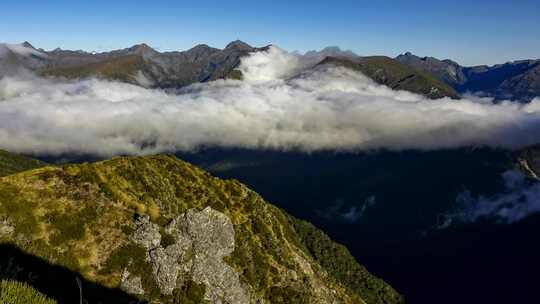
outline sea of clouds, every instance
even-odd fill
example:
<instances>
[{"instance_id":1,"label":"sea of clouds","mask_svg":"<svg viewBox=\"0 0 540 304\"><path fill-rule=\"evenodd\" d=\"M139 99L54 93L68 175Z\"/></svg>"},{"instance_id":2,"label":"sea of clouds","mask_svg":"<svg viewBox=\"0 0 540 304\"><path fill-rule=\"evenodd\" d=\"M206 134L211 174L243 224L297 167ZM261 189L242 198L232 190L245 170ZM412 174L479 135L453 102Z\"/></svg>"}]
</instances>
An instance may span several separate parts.
<instances>
[{"instance_id":1,"label":"sea of clouds","mask_svg":"<svg viewBox=\"0 0 540 304\"><path fill-rule=\"evenodd\" d=\"M484 145L496 147L514 148L540 142L540 98L526 104L507 101L495 104L490 100L470 96L460 100L443 99L431 100L405 91L395 91L375 83L361 74L344 68L329 66L312 67L319 59L316 54L298 55L272 46L268 51L255 53L243 59L239 68L245 77L244 81L220 80L190 86L173 93L123 83L92 79L76 81L63 81L28 75L9 76L0 79L0 148L15 152L40 154L85 153L99 156L148 154L161 152L188 151L203 147L231 147L256 149L293 150L308 152L324 150L345 151L376 149L434 149Z\"/></svg>"}]
</instances>

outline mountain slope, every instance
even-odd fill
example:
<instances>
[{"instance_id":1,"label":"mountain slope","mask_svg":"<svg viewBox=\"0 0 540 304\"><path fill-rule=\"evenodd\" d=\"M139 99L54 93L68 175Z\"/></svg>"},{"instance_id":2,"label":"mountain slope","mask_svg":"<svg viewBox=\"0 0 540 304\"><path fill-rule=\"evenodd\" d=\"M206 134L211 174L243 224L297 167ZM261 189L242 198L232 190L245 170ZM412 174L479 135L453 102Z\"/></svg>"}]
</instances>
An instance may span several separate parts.
<instances>
[{"instance_id":1,"label":"mountain slope","mask_svg":"<svg viewBox=\"0 0 540 304\"><path fill-rule=\"evenodd\" d=\"M225 181L212 177L207 173L171 156L121 158L92 164L68 165L61 168L46 167L0 178L0 242L13 244L27 253L80 274L83 279L111 288L119 288L144 300L166 303L201 303L202 299L215 303L327 303L399 303L403 300L393 289L358 265L344 247L336 244L311 225L298 221L277 208L265 202L255 193L236 181ZM91 303L103 301L96 292L85 295ZM57 299L70 303L78 298ZM35 270L38 280L41 272Z\"/></svg>"},{"instance_id":2,"label":"mountain slope","mask_svg":"<svg viewBox=\"0 0 540 304\"><path fill-rule=\"evenodd\" d=\"M21 44L14 44L0 43L0 76L18 72L22 69L28 69L33 70L45 67L49 59L46 53L36 49L28 42L25 42Z\"/></svg>"},{"instance_id":3,"label":"mountain slope","mask_svg":"<svg viewBox=\"0 0 540 304\"><path fill-rule=\"evenodd\" d=\"M10 153L6 151L0 150L0 177L32 169L41 167L46 166L46 163L42 162L38 160Z\"/></svg>"},{"instance_id":4,"label":"mountain slope","mask_svg":"<svg viewBox=\"0 0 540 304\"><path fill-rule=\"evenodd\" d=\"M119 57L80 66L76 66L52 68L46 69L40 73L45 76L52 76L70 78L85 78L95 76L106 79L121 81L131 83L139 84L137 77L144 68L144 62L142 57L135 55L127 55L125 56Z\"/></svg>"},{"instance_id":5,"label":"mountain slope","mask_svg":"<svg viewBox=\"0 0 540 304\"><path fill-rule=\"evenodd\" d=\"M462 93L468 92L479 93L499 99L512 99L525 101L530 100L540 95L540 60L525 60L506 63L493 66L482 66L464 67L451 60L441 60L431 57L419 57L408 52L404 54L397 56L396 60L410 67L430 74L446 83Z\"/></svg>"},{"instance_id":6,"label":"mountain slope","mask_svg":"<svg viewBox=\"0 0 540 304\"><path fill-rule=\"evenodd\" d=\"M50 55L51 61L49 67L40 70L41 75L74 78L94 76L114 80L123 81L150 87L173 88L185 86L193 83L209 81L228 77L240 62L240 58L251 52L259 50L239 41L233 41L222 50L203 45L199 45L189 50L182 52L168 52L160 53L145 44L141 44L126 49L92 55L92 54L68 51L53 51Z\"/></svg>"},{"instance_id":7,"label":"mountain slope","mask_svg":"<svg viewBox=\"0 0 540 304\"><path fill-rule=\"evenodd\" d=\"M416 69L421 70L430 74L445 82L453 87L465 83L467 80L462 68L458 63L450 60L442 60L432 57L419 57L409 52L396 56L396 60L406 65Z\"/></svg>"},{"instance_id":8,"label":"mountain slope","mask_svg":"<svg viewBox=\"0 0 540 304\"><path fill-rule=\"evenodd\" d=\"M427 74L410 68L391 58L382 56L374 56L370 57L363 57L356 59L331 57L327 57L319 64L330 64L347 67L361 72L378 83L385 85L395 90L404 90L423 95L430 98L435 99L444 97L459 98L457 92L446 84Z\"/></svg>"},{"instance_id":9,"label":"mountain slope","mask_svg":"<svg viewBox=\"0 0 540 304\"><path fill-rule=\"evenodd\" d=\"M467 82L459 86L458 90L462 91L481 92L489 96L495 97L499 99L516 99L525 101L530 100L540 95L540 60L524 60L488 67L482 66L463 69L467 77Z\"/></svg>"}]
</instances>

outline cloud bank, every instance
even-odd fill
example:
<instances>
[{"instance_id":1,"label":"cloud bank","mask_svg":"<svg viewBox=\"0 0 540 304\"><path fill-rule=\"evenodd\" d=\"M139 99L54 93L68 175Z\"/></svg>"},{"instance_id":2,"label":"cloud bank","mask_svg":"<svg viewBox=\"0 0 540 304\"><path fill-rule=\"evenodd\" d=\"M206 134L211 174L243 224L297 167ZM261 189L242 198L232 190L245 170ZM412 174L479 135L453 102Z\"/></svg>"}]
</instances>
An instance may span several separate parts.
<instances>
[{"instance_id":1,"label":"cloud bank","mask_svg":"<svg viewBox=\"0 0 540 304\"><path fill-rule=\"evenodd\" d=\"M243 59L240 68L245 77L245 81L223 80L193 85L172 94L121 83L92 79L73 82L66 82L26 76L0 78L0 147L11 151L36 154L85 153L101 156L145 154L183 150L187 151L207 146L263 149L313 151L325 150L408 149L434 149L481 145L512 148L540 142L540 98L526 104L503 102L494 105L490 100L471 97L460 100L443 99L429 100L421 96L380 86L361 74L347 69L329 66L305 69L314 65L314 57L288 53L272 46L267 52L255 53Z\"/></svg>"}]
</instances>

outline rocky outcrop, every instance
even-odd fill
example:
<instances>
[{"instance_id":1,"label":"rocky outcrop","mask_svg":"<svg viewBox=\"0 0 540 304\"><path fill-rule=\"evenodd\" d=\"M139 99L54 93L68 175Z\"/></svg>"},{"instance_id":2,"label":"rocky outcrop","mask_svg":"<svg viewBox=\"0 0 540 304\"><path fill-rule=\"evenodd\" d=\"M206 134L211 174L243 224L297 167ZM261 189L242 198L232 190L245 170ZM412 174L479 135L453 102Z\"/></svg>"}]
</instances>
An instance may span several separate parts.
<instances>
[{"instance_id":1,"label":"rocky outcrop","mask_svg":"<svg viewBox=\"0 0 540 304\"><path fill-rule=\"evenodd\" d=\"M531 178L538 180L540 180L540 145L536 145L524 149L518 152L517 161L517 165L521 171Z\"/></svg>"},{"instance_id":2,"label":"rocky outcrop","mask_svg":"<svg viewBox=\"0 0 540 304\"><path fill-rule=\"evenodd\" d=\"M239 275L222 259L233 252L235 243L233 226L231 220L224 214L208 207L200 211L193 209L173 219L166 227L164 231L174 242L170 244L161 244L161 236L158 225L151 222L148 216L141 216L136 223L137 229L131 237L132 241L146 249L147 261L151 263L154 277L162 294L171 295L176 287L178 280L186 281L190 280L206 286L204 298L213 303L249 303L249 296L247 290L240 282ZM128 271L124 270L122 285L125 291L132 293L139 293L139 287L140 278L130 276Z\"/></svg>"}]
</instances>

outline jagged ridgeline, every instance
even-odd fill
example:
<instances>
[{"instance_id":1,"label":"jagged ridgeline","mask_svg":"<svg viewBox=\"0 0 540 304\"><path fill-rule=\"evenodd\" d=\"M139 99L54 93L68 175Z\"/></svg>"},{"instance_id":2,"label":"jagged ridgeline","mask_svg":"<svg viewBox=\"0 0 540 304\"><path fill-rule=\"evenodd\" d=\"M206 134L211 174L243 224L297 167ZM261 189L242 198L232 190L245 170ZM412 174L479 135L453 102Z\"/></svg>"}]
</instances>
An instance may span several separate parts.
<instances>
[{"instance_id":1,"label":"jagged ridgeline","mask_svg":"<svg viewBox=\"0 0 540 304\"><path fill-rule=\"evenodd\" d=\"M296 219L263 200L260 196L237 181L219 179L172 156L150 156L152 157L120 158L96 163L55 167L44 167L0 178L0 274L2 278L26 282L46 296L61 303L78 303L81 297L89 303L128 303L138 301L159 303L403 303L402 297L388 285L359 265L344 247L335 243L312 225Z\"/></svg>"}]
</instances>

